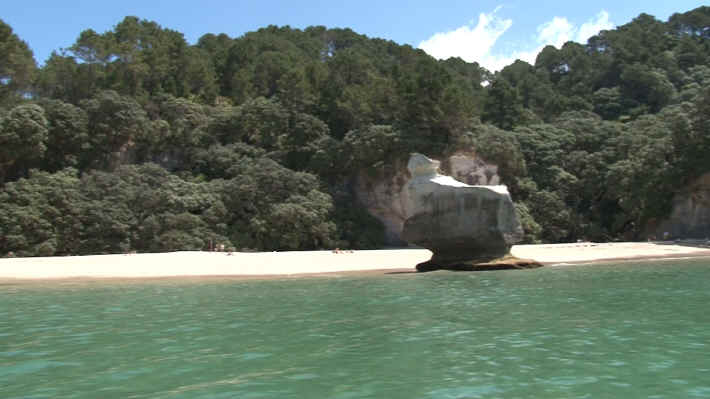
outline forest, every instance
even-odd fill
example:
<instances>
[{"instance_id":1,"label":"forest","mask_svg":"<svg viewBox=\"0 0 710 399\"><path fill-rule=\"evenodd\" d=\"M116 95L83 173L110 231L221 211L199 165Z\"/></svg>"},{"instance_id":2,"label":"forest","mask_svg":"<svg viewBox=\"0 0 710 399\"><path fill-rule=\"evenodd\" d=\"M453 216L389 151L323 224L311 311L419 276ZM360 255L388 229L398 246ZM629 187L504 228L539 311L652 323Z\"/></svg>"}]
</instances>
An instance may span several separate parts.
<instances>
[{"instance_id":1,"label":"forest","mask_svg":"<svg viewBox=\"0 0 710 399\"><path fill-rule=\"evenodd\" d=\"M539 53L534 65L519 60L496 73L457 58L438 60L413 47L358 34L348 29L268 27L234 38L224 34L206 34L190 45L181 33L136 17L126 17L107 33L84 29L71 47L55 51L40 68L27 44L0 19L0 256L43 256L207 249L218 242L233 250L298 250L332 248L382 248L384 227L359 204L352 191L352 178L361 171L387 176L395 162L416 151L437 158L465 148L499 167L503 183L509 187L529 243L643 239L644 226L669 214L673 195L710 168L710 6L672 15L665 23L646 13L615 29L601 32L584 44L568 42L560 50L549 45Z\"/></svg>"}]
</instances>

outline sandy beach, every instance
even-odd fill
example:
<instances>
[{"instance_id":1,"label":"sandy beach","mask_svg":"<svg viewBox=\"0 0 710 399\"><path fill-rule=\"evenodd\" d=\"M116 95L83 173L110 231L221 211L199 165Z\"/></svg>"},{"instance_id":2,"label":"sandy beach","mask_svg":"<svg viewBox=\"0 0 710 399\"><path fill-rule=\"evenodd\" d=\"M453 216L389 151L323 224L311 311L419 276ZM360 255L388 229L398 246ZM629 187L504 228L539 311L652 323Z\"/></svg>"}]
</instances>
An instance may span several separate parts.
<instances>
[{"instance_id":1,"label":"sandy beach","mask_svg":"<svg viewBox=\"0 0 710 399\"><path fill-rule=\"evenodd\" d=\"M31 280L78 278L100 279L105 278L145 278L227 276L234 277L295 277L307 275L337 275L349 273L376 273L413 272L415 265L430 258L431 252L424 249L397 249L393 250L373 250L347 251L336 253L332 251L269 252L255 253L184 252L111 255L21 258L0 258L0 279ZM640 259L698 257L710 256L710 249L705 247L670 243L586 243L531 245L513 246L512 254L520 258L533 259L548 265L553 265Z\"/></svg>"},{"instance_id":2,"label":"sandy beach","mask_svg":"<svg viewBox=\"0 0 710 399\"><path fill-rule=\"evenodd\" d=\"M667 241L669 242L630 242L608 243L593 243L589 242L562 244L520 245L514 246L511 251L513 255L520 258L533 259L547 265L564 264L573 264L622 260L675 258L692 257L701 257L710 256L710 247L702 246L695 243L678 243Z\"/></svg>"}]
</instances>

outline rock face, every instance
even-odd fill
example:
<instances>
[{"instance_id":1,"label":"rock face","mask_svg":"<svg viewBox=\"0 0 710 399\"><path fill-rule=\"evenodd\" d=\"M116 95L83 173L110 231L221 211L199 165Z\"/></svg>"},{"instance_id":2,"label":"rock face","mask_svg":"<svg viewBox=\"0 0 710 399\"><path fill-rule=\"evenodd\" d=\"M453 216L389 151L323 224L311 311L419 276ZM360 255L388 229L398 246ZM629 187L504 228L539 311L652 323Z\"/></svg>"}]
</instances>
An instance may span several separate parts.
<instances>
[{"instance_id":1,"label":"rock face","mask_svg":"<svg viewBox=\"0 0 710 399\"><path fill-rule=\"evenodd\" d=\"M648 237L655 237L658 239L663 239L667 232L667 238L705 238L710 237L710 173L707 173L702 176L693 182L682 192L675 195L673 199L673 208L669 218L660 222L652 223L647 227L646 232Z\"/></svg>"},{"instance_id":2,"label":"rock face","mask_svg":"<svg viewBox=\"0 0 710 399\"><path fill-rule=\"evenodd\" d=\"M451 177L438 174L439 162L428 158L420 154L413 154L409 161L408 166L411 178L407 184L405 211L408 216L404 223L402 237L407 242L430 249L434 254L431 260L417 266L420 271L440 269L472 270L476 269L475 265L497 265L493 268L516 267L531 267L535 263L509 258L508 262L502 261L509 253L511 246L522 238L523 232L516 215L513 203L505 186L473 186L457 181Z\"/></svg>"},{"instance_id":3,"label":"rock face","mask_svg":"<svg viewBox=\"0 0 710 399\"><path fill-rule=\"evenodd\" d=\"M358 201L365 207L370 214L382 222L385 228L385 238L388 245L401 247L408 244L400 238L404 222L408 216L405 208L408 200L406 187L410 177L405 164L401 162L394 165L392 172L386 176L371 176L365 171L360 172L354 182L353 188Z\"/></svg>"},{"instance_id":4,"label":"rock face","mask_svg":"<svg viewBox=\"0 0 710 399\"><path fill-rule=\"evenodd\" d=\"M443 161L441 169L448 175L461 182L471 185L500 185L500 178L497 165L487 163L474 154L462 152L452 155Z\"/></svg>"},{"instance_id":5,"label":"rock face","mask_svg":"<svg viewBox=\"0 0 710 399\"><path fill-rule=\"evenodd\" d=\"M404 161L393 165L387 175L372 176L364 171L358 174L353 186L355 194L359 201L368 211L372 215L381 221L385 227L386 240L388 245L397 246L407 245L401 236L405 220L410 216L406 204L410 201L408 186L411 175ZM472 185L495 185L500 184L497 165L487 163L472 152L460 151L444 159L440 168L448 175L459 181Z\"/></svg>"}]
</instances>

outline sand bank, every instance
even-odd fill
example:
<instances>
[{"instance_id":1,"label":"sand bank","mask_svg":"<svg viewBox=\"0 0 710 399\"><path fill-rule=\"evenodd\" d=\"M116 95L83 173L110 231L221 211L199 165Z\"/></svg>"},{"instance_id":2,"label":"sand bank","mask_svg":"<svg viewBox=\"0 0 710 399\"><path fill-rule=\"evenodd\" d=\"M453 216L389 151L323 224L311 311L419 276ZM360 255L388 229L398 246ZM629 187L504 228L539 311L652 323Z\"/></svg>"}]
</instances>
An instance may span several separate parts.
<instances>
[{"instance_id":1,"label":"sand bank","mask_svg":"<svg viewBox=\"0 0 710 399\"><path fill-rule=\"evenodd\" d=\"M432 254L429 250L367 250L338 253L330 251L305 251L283 252L236 253L186 251L167 253L155 253L120 255L72 256L64 257L8 258L0 259L0 279L108 278L141 278L219 276L280 276L362 271L401 271L412 270L416 264L428 260Z\"/></svg>"},{"instance_id":2,"label":"sand bank","mask_svg":"<svg viewBox=\"0 0 710 399\"><path fill-rule=\"evenodd\" d=\"M59 257L15 258L0 259L0 279L113 278L142 278L224 276L245 277L292 276L358 272L373 273L414 271L414 266L430 258L432 252L422 249L399 249L395 250L368 250L338 253L323 251L244 253L194 252L180 252L153 254L107 255ZM576 243L572 244L527 245L514 246L512 252L516 257L533 259L546 264L584 263L597 261L679 257L710 256L710 249L698 246L689 246L670 243Z\"/></svg>"},{"instance_id":3,"label":"sand bank","mask_svg":"<svg viewBox=\"0 0 710 399\"><path fill-rule=\"evenodd\" d=\"M606 261L644 259L679 258L688 257L703 257L710 256L710 248L696 244L668 242L630 242L608 243L587 243L527 245L517 245L512 248L512 254L517 257L533 259L545 264L563 264L568 263L573 264Z\"/></svg>"}]
</instances>

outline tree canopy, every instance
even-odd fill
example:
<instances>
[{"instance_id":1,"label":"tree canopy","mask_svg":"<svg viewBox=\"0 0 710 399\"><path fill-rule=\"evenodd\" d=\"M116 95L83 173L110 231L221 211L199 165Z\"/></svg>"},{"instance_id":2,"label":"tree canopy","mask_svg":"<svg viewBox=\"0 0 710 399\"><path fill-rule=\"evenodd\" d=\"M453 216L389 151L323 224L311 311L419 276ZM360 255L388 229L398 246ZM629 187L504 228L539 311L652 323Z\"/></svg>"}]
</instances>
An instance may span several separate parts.
<instances>
[{"instance_id":1,"label":"tree canopy","mask_svg":"<svg viewBox=\"0 0 710 399\"><path fill-rule=\"evenodd\" d=\"M106 33L84 30L70 47L55 53L38 69L28 45L0 20L0 254L53 255L208 248L218 242L232 248L265 250L346 247L371 248L383 245L383 228L355 199L351 181L363 171L384 175L415 150L438 158L464 149L498 165L503 182L510 187L529 242L548 241L640 239L648 222L668 215L673 194L710 169L710 66L710 7L674 14L666 23L644 13L614 30L603 31L586 42L544 47L533 65L519 60L496 73L457 58L439 61L412 47L361 35L348 29L268 27L234 38L224 34L206 34L192 45L178 32L136 17L126 17Z\"/></svg>"}]
</instances>

